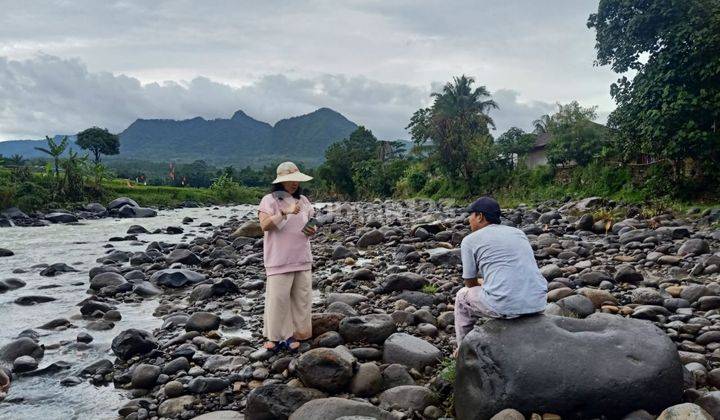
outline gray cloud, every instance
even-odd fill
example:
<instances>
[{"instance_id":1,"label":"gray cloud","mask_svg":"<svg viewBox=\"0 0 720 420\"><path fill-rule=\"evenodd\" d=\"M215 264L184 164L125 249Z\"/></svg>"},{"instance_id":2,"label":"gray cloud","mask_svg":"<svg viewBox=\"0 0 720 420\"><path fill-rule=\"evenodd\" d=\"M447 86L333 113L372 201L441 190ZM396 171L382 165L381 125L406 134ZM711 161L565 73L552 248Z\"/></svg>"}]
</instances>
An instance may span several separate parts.
<instances>
[{"instance_id":1,"label":"gray cloud","mask_svg":"<svg viewBox=\"0 0 720 420\"><path fill-rule=\"evenodd\" d=\"M272 121L327 105L372 129L383 138L405 137L404 128L412 111L429 103L429 93L453 77L465 73L498 94L503 109L494 114L501 132L506 124L523 127L530 114L556 102L568 102L575 99L586 105L598 105L601 116L613 109L607 86L617 78L606 68L593 67L595 34L584 26L588 15L597 8L597 0L526 1L454 0L443 2L431 0L268 1L116 0L49 0L41 2L5 1L0 19L0 139L78 129L93 123L120 129L137 117L223 117L240 108L262 120Z\"/></svg>"},{"instance_id":2,"label":"gray cloud","mask_svg":"<svg viewBox=\"0 0 720 420\"><path fill-rule=\"evenodd\" d=\"M34 137L62 133L74 133L95 124L119 132L137 118L226 118L239 108L255 118L273 123L282 118L307 113L324 106L331 107L359 124L365 125L382 138L408 138L404 129L413 111L429 104L431 91L437 91L442 84L436 82L425 88L401 84L379 82L362 76L322 75L311 78L289 78L283 75L267 75L248 85L238 88L203 77L198 77L186 82L172 81L142 84L137 78L105 72L92 72L79 60L43 55L31 59L18 61L0 57L0 132L4 139ZM493 112L499 134L512 125L527 128L533 119L551 109L552 105L536 101L522 103L517 92L510 90L498 90L493 94L501 109Z\"/></svg>"}]
</instances>

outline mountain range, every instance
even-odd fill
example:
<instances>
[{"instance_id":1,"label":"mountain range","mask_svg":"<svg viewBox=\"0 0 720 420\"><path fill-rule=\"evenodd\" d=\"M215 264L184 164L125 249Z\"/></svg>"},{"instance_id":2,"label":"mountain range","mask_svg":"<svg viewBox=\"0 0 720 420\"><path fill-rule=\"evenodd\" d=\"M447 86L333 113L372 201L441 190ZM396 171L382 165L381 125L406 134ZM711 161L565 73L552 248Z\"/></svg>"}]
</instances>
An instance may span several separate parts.
<instances>
[{"instance_id":1,"label":"mountain range","mask_svg":"<svg viewBox=\"0 0 720 420\"><path fill-rule=\"evenodd\" d=\"M201 117L184 120L160 119L137 119L120 134L120 154L106 159L128 159L163 162L190 162L201 159L213 165L257 166L281 160L294 160L309 165L317 165L323 161L325 149L331 144L348 137L358 126L339 113L328 108L321 108L311 113L278 121L274 126L251 117L239 110L229 119L217 119L207 120ZM27 158L46 156L34 149L45 145L45 140L17 140L0 142L0 154L7 156L19 154Z\"/></svg>"}]
</instances>

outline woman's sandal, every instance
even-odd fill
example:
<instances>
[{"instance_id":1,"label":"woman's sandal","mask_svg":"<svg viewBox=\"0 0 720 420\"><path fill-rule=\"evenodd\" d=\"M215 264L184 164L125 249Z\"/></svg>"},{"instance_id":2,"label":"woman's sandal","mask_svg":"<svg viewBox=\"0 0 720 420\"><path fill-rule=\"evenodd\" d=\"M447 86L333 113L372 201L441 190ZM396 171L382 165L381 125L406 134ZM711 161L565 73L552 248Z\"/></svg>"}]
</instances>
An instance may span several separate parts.
<instances>
[{"instance_id":1,"label":"woman's sandal","mask_svg":"<svg viewBox=\"0 0 720 420\"><path fill-rule=\"evenodd\" d=\"M285 340L284 345L290 352L295 352L299 350L301 346L301 343L292 337Z\"/></svg>"},{"instance_id":2,"label":"woman's sandal","mask_svg":"<svg viewBox=\"0 0 720 420\"><path fill-rule=\"evenodd\" d=\"M275 353L282 349L283 346L283 342L268 341L263 344L263 348L273 353Z\"/></svg>"}]
</instances>

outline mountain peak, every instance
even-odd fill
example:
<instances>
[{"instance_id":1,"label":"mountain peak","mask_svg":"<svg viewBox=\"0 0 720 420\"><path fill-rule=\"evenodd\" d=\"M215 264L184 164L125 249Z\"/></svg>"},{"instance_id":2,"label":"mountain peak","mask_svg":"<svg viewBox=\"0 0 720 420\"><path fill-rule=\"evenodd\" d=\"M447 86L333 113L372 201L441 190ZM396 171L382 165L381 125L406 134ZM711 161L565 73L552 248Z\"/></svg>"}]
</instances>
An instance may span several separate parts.
<instances>
[{"instance_id":1,"label":"mountain peak","mask_svg":"<svg viewBox=\"0 0 720 420\"><path fill-rule=\"evenodd\" d=\"M237 120L250 118L244 111L240 110L238 110L232 115L231 119L233 120Z\"/></svg>"}]
</instances>

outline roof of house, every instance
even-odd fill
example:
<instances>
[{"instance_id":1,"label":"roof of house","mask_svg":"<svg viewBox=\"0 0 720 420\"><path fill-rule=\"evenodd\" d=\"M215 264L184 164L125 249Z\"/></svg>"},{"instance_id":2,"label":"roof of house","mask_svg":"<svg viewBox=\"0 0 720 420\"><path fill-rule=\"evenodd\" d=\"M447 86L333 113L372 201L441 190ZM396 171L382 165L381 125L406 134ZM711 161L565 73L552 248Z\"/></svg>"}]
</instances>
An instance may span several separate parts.
<instances>
[{"instance_id":1,"label":"roof of house","mask_svg":"<svg viewBox=\"0 0 720 420\"><path fill-rule=\"evenodd\" d=\"M549 143L551 137L549 133L545 132L538 135L533 146L534 149L543 148Z\"/></svg>"}]
</instances>

